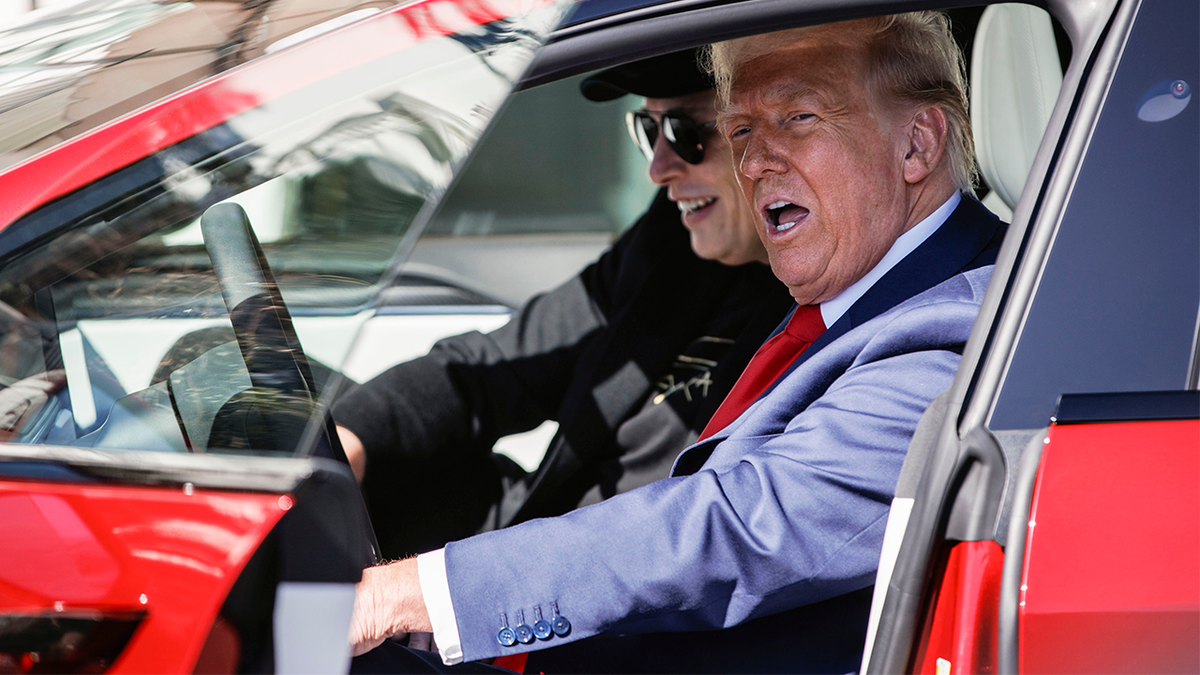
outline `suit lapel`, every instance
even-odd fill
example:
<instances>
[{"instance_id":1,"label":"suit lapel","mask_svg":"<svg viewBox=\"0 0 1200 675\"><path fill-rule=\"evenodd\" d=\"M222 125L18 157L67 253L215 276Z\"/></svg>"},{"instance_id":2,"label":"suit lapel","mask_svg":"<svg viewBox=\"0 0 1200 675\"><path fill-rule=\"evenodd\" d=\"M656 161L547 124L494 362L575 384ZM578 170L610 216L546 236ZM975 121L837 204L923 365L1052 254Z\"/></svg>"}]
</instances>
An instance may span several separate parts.
<instances>
[{"instance_id":1,"label":"suit lapel","mask_svg":"<svg viewBox=\"0 0 1200 675\"><path fill-rule=\"evenodd\" d=\"M903 302L963 272L993 263L1007 226L973 198L964 196L959 205L934 233L882 277L831 326L798 357L795 361L757 400L769 395L779 383L819 351L849 331ZM687 475L700 469L718 443L731 434L722 432L688 449L676 461L671 475ZM724 431L733 432L745 421L744 413ZM780 331L792 315L793 309L772 335Z\"/></svg>"},{"instance_id":2,"label":"suit lapel","mask_svg":"<svg viewBox=\"0 0 1200 675\"><path fill-rule=\"evenodd\" d=\"M909 299L965 271L993 263L1005 229L1005 224L973 198L963 196L959 205L935 232L883 276L807 349L763 395L767 395L777 383L826 346L849 331Z\"/></svg>"}]
</instances>

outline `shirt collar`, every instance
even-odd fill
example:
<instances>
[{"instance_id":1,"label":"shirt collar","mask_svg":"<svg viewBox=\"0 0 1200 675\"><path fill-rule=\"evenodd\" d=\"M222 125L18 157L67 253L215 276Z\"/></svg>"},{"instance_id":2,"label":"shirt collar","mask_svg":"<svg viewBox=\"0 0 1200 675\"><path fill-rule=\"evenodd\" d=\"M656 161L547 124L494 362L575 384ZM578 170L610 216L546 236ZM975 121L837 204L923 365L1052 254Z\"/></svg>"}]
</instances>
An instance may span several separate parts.
<instances>
[{"instance_id":1,"label":"shirt collar","mask_svg":"<svg viewBox=\"0 0 1200 675\"><path fill-rule=\"evenodd\" d=\"M956 191L941 206L915 226L900 236L881 260L863 277L836 296L820 305L822 317L827 328L831 326L884 275L931 236L948 218L961 202L961 195Z\"/></svg>"}]
</instances>

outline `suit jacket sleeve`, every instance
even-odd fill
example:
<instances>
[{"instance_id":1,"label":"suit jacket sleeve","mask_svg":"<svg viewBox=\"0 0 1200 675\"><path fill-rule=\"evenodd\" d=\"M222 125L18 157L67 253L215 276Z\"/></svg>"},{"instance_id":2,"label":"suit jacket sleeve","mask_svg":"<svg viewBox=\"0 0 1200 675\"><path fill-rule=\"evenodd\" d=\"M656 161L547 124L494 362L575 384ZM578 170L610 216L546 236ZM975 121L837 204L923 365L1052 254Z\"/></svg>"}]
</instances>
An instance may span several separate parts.
<instances>
[{"instance_id":1,"label":"suit jacket sleeve","mask_svg":"<svg viewBox=\"0 0 1200 675\"><path fill-rule=\"evenodd\" d=\"M667 479L556 518L539 520L449 544L445 551L446 567L465 660L551 646L597 634L720 628L863 588L873 581L890 500L909 440L926 405L951 383L991 269L960 275L847 333L804 363L732 426L697 473ZM538 612L549 618L554 607L573 624L569 636L505 648L495 638L504 618L514 627L520 615L530 624Z\"/></svg>"}]
</instances>

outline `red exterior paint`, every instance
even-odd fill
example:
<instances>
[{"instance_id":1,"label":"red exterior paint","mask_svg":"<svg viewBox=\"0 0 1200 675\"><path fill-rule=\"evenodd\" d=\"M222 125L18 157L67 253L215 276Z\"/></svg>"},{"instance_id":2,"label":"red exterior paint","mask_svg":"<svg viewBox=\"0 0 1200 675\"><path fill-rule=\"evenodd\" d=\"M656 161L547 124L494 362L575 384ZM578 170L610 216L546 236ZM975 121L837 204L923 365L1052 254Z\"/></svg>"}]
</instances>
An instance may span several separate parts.
<instances>
[{"instance_id":1,"label":"red exterior paint","mask_svg":"<svg viewBox=\"0 0 1200 675\"><path fill-rule=\"evenodd\" d=\"M932 621L917 653L917 673L936 674L939 658L949 662L948 672L953 674L996 673L998 648L998 611L1004 552L995 541L958 542L951 549L938 594Z\"/></svg>"},{"instance_id":2,"label":"red exterior paint","mask_svg":"<svg viewBox=\"0 0 1200 675\"><path fill-rule=\"evenodd\" d=\"M496 657L493 661L493 665L520 673L524 673L525 666L528 658L528 652L516 654L507 654Z\"/></svg>"},{"instance_id":3,"label":"red exterior paint","mask_svg":"<svg viewBox=\"0 0 1200 675\"><path fill-rule=\"evenodd\" d=\"M34 209L166 147L225 122L239 114L305 86L435 37L451 34L552 3L552 0L417 0L272 55L267 56L199 84L67 142L3 172L7 192L0 202L0 230Z\"/></svg>"},{"instance_id":4,"label":"red exterior paint","mask_svg":"<svg viewBox=\"0 0 1200 675\"><path fill-rule=\"evenodd\" d=\"M1170 421L1053 426L1042 456L1028 530L1019 622L1020 670L1024 673L1200 672L1200 421Z\"/></svg>"},{"instance_id":5,"label":"red exterior paint","mask_svg":"<svg viewBox=\"0 0 1200 675\"><path fill-rule=\"evenodd\" d=\"M79 610L146 611L146 617L110 673L190 672L229 589L256 548L289 506L276 494L253 494L196 490L190 496L178 488L125 487L14 481L0 481L0 534L5 562L0 566L0 614Z\"/></svg>"}]
</instances>

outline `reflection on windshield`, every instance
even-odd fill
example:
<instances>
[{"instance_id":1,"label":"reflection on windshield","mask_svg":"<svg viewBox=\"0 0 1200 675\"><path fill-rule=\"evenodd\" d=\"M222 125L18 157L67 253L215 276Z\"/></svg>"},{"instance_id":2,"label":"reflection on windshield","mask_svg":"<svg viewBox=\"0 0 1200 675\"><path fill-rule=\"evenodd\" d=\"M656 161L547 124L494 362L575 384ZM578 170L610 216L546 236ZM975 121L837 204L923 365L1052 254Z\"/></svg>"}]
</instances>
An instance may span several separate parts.
<instances>
[{"instance_id":1,"label":"reflection on windshield","mask_svg":"<svg viewBox=\"0 0 1200 675\"><path fill-rule=\"evenodd\" d=\"M81 0L38 10L26 16L22 24L0 31L0 111L0 168L5 168L67 139L82 134L111 119L157 100L165 93L195 83L266 53L297 43L393 4L394 0L372 0L370 10L358 9L360 0L327 0L315 4L309 0L275 0L252 9L243 3L137 0Z\"/></svg>"},{"instance_id":2,"label":"reflection on windshield","mask_svg":"<svg viewBox=\"0 0 1200 675\"><path fill-rule=\"evenodd\" d=\"M341 344L307 350L303 320L339 316L354 322L369 309L398 252L433 200L441 195L560 10L548 7L436 39L331 73L328 78L269 99L215 127L170 146L35 211L0 232L0 441L178 452L294 453L307 426L324 418L318 395L342 364L327 355L348 352L354 329L335 336ZM205 242L199 223L201 215L223 202L239 204L248 216L263 272L276 290L231 308L229 290L238 277L215 266L214 241ZM279 375L290 368L299 373L304 386L283 386ZM252 329L270 316L282 321L278 330Z\"/></svg>"}]
</instances>

